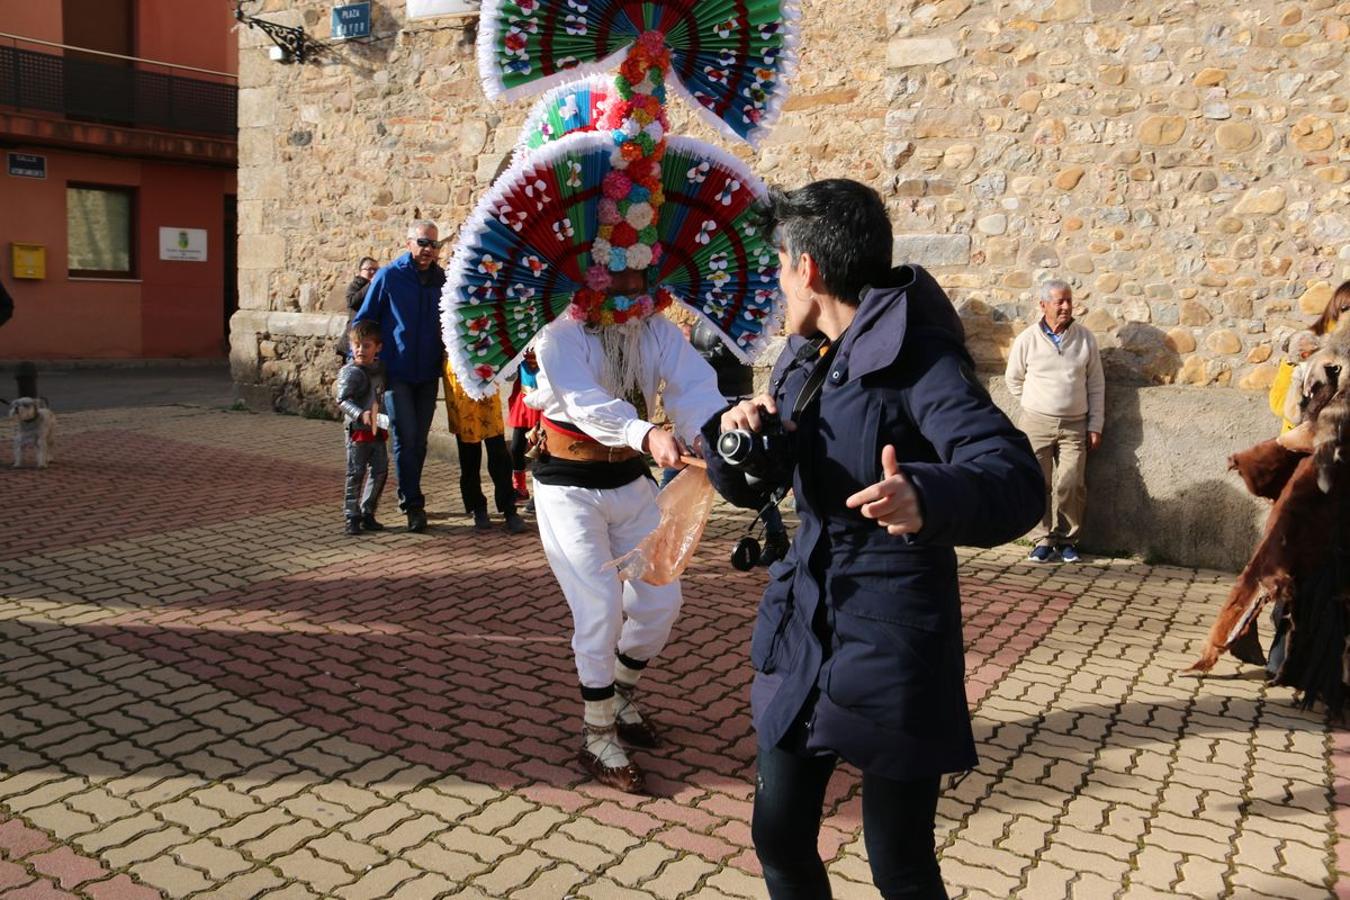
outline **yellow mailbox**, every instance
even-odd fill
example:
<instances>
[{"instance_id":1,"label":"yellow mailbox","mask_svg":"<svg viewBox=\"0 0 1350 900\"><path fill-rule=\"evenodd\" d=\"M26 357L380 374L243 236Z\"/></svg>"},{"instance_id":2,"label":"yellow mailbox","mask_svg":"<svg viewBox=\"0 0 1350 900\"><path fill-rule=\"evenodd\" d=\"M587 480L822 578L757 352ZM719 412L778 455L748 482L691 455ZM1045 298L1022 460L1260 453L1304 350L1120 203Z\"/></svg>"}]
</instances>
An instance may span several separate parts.
<instances>
[{"instance_id":1,"label":"yellow mailbox","mask_svg":"<svg viewBox=\"0 0 1350 900\"><path fill-rule=\"evenodd\" d=\"M11 243L12 257L12 276L17 279L42 279L46 278L45 265L45 245L28 243L16 243Z\"/></svg>"}]
</instances>

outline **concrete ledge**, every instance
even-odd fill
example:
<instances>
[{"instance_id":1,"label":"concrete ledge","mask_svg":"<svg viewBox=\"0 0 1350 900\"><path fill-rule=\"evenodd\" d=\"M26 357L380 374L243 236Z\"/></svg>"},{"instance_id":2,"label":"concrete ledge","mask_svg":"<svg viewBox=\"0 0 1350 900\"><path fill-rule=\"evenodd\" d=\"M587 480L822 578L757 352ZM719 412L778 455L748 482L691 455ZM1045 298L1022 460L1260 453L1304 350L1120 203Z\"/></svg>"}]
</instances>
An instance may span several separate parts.
<instances>
[{"instance_id":1,"label":"concrete ledge","mask_svg":"<svg viewBox=\"0 0 1350 900\"><path fill-rule=\"evenodd\" d=\"M1176 386L1137 386L1107 383L1107 417L1101 450L1091 456L1088 466L1088 509L1081 546L1090 552L1127 553L1155 562L1237 571L1245 564L1260 534L1270 504L1248 494L1238 477L1227 469L1228 455L1278 434L1278 422L1268 411L1265 395L1229 389ZM988 383L994 400L1016 421L1018 409L999 376Z\"/></svg>"},{"instance_id":2,"label":"concrete ledge","mask_svg":"<svg viewBox=\"0 0 1350 900\"><path fill-rule=\"evenodd\" d=\"M275 335L306 337L343 337L348 317L348 313L310 313L291 311L273 311L240 309L233 314L230 321L230 336L250 337L265 333Z\"/></svg>"}]
</instances>

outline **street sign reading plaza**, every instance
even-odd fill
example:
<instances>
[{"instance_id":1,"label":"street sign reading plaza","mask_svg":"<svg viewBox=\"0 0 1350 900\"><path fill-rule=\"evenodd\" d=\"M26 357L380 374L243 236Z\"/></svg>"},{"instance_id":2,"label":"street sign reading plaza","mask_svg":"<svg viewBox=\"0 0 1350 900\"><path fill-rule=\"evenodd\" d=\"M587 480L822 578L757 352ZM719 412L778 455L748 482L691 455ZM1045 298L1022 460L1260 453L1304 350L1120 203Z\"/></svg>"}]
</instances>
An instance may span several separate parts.
<instances>
[{"instance_id":1,"label":"street sign reading plaza","mask_svg":"<svg viewBox=\"0 0 1350 900\"><path fill-rule=\"evenodd\" d=\"M371 10L369 1L339 6L332 8L331 37L338 40L369 37L371 32Z\"/></svg>"}]
</instances>

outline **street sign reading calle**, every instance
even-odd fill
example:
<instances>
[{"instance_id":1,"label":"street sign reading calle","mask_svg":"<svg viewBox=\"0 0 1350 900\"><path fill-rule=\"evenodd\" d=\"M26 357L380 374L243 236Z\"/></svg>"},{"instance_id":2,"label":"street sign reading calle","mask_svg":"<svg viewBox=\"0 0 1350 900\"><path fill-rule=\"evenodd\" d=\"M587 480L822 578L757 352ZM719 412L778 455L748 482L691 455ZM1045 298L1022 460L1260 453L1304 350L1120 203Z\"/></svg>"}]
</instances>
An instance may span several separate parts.
<instances>
[{"instance_id":1,"label":"street sign reading calle","mask_svg":"<svg viewBox=\"0 0 1350 900\"><path fill-rule=\"evenodd\" d=\"M337 6L332 9L331 30L331 37L336 40L342 40L369 37L371 33L371 8L369 2L360 2L341 6Z\"/></svg>"},{"instance_id":2,"label":"street sign reading calle","mask_svg":"<svg viewBox=\"0 0 1350 900\"><path fill-rule=\"evenodd\" d=\"M8 172L9 176L42 179L46 179L46 157L41 155L11 152L8 155Z\"/></svg>"}]
</instances>

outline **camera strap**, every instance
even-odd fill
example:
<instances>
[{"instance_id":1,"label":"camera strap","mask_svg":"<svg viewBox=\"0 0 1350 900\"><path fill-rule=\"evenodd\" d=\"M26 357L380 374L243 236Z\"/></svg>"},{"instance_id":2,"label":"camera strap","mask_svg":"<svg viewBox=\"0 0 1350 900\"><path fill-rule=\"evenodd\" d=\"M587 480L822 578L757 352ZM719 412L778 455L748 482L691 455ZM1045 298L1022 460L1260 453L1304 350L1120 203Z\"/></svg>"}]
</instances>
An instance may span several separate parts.
<instances>
[{"instance_id":1,"label":"camera strap","mask_svg":"<svg viewBox=\"0 0 1350 900\"><path fill-rule=\"evenodd\" d=\"M818 399L835 357L842 343L844 335L842 333L838 339L831 343L824 356L819 358L815 367L811 372L793 404L790 419L794 422L798 421L800 414Z\"/></svg>"}]
</instances>

